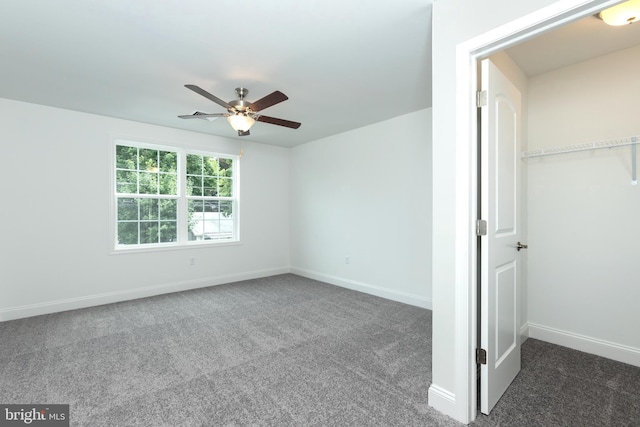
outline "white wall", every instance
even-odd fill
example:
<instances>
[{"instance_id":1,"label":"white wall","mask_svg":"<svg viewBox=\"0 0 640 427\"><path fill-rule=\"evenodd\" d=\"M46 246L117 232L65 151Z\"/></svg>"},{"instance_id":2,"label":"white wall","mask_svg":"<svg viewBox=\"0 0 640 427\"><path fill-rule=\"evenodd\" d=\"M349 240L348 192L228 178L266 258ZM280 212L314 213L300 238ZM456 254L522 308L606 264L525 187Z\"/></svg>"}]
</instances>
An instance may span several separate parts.
<instances>
[{"instance_id":1,"label":"white wall","mask_svg":"<svg viewBox=\"0 0 640 427\"><path fill-rule=\"evenodd\" d=\"M530 265L529 318L531 336L631 363L640 366L640 336L636 328L640 323L638 273L638 238L640 234L640 186L631 186L631 147L618 148L529 159L529 207L530 247L528 253ZM530 149L545 148L630 136L640 136L640 122L638 118L638 104L640 65L640 46L532 77L529 83Z\"/></svg>"},{"instance_id":2,"label":"white wall","mask_svg":"<svg viewBox=\"0 0 640 427\"><path fill-rule=\"evenodd\" d=\"M289 261L289 149L281 148L59 109L0 99L0 137L3 163L0 174L3 189L2 218L0 225L3 247L0 263L0 321L21 317L250 278L288 272ZM241 243L236 245L182 249L130 254L110 254L112 238L109 233L111 196L109 179L111 163L109 147L114 136L239 155L240 147L244 152L241 162ZM190 266L190 258L196 258L196 265Z\"/></svg>"},{"instance_id":3,"label":"white wall","mask_svg":"<svg viewBox=\"0 0 640 427\"><path fill-rule=\"evenodd\" d=\"M431 109L426 109L362 128L305 144L292 149L291 174L291 260L292 272L346 287L427 308L431 308L431 245L430 223L431 175L430 143L431 139ZM346 256L350 258L349 264L344 263Z\"/></svg>"}]
</instances>

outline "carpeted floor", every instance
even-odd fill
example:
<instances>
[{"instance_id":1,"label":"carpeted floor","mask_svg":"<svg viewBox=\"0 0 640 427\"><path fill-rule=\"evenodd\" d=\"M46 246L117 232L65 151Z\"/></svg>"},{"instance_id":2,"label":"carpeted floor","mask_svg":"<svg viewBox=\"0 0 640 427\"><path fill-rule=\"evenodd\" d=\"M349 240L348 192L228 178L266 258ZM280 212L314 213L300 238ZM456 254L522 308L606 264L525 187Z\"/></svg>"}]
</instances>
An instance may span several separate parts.
<instances>
[{"instance_id":1,"label":"carpeted floor","mask_svg":"<svg viewBox=\"0 0 640 427\"><path fill-rule=\"evenodd\" d=\"M272 277L85 309L0 323L0 403L70 403L72 425L95 426L185 426L266 425L316 426L398 425L456 425L451 420L427 406L427 392L431 377L431 312L292 275Z\"/></svg>"},{"instance_id":2,"label":"carpeted floor","mask_svg":"<svg viewBox=\"0 0 640 427\"><path fill-rule=\"evenodd\" d=\"M431 312L292 275L284 275L85 309L0 323L0 403L70 403L72 426L244 426L248 425L289 426L462 426L427 406L427 393L431 378ZM475 425L526 426L604 426L639 425L640 369L529 339L523 346L523 370L489 417L479 416Z\"/></svg>"},{"instance_id":3,"label":"carpeted floor","mask_svg":"<svg viewBox=\"0 0 640 427\"><path fill-rule=\"evenodd\" d=\"M489 416L480 415L471 426L482 426L581 427L623 427L640 427L640 368L530 338L525 341L522 347L522 369Z\"/></svg>"}]
</instances>

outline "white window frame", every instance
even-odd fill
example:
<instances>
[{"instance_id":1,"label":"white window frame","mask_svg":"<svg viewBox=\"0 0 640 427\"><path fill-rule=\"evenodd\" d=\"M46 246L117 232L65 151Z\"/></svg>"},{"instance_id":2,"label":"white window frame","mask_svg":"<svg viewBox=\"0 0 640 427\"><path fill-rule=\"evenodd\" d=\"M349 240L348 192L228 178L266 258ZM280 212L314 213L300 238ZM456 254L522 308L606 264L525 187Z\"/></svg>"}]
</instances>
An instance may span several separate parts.
<instances>
[{"instance_id":1,"label":"white window frame","mask_svg":"<svg viewBox=\"0 0 640 427\"><path fill-rule=\"evenodd\" d=\"M240 243L239 213L240 209L239 194L240 156L188 148L118 138L113 140L110 163L111 179L111 207L110 212L112 253L120 253L143 252L173 249L219 246ZM201 199L197 196L187 196L186 192L187 162L186 158L188 154L231 159L233 163L232 176L232 197L212 197L215 199L232 202L233 228L231 239L188 240L188 201ZM117 193L116 182L116 146L126 146L139 148L173 152L177 153L177 195L143 194L137 194ZM133 244L118 244L118 199L123 197L139 198L172 199L177 200L177 219L176 223L177 235L177 241L173 242Z\"/></svg>"}]
</instances>

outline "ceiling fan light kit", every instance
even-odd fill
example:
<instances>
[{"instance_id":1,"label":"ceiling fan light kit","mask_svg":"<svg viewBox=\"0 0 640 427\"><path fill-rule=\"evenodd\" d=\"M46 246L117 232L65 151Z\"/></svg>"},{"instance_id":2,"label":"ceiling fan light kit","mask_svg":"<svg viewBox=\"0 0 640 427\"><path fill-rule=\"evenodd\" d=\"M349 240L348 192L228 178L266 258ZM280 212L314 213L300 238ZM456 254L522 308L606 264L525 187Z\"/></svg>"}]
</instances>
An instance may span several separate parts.
<instances>
[{"instance_id":1,"label":"ceiling fan light kit","mask_svg":"<svg viewBox=\"0 0 640 427\"><path fill-rule=\"evenodd\" d=\"M290 128L297 129L300 127L301 123L291 121L262 115L257 113L260 111L288 99L281 91L276 91L252 103L244 100L249 91L245 88L241 87L235 89L238 99L227 102L215 96L195 85L188 84L184 86L227 109L227 113L216 113L210 114L198 112L190 115L180 115L179 118L186 119L198 118L203 119L207 119L215 117L226 117L229 123L239 136L245 136L250 134L249 129L258 121Z\"/></svg>"},{"instance_id":2,"label":"ceiling fan light kit","mask_svg":"<svg viewBox=\"0 0 640 427\"><path fill-rule=\"evenodd\" d=\"M255 122L255 119L248 115L243 113L239 113L237 114L231 115L227 117L227 121L228 121L233 129L239 132L247 132Z\"/></svg>"},{"instance_id":3,"label":"ceiling fan light kit","mask_svg":"<svg viewBox=\"0 0 640 427\"><path fill-rule=\"evenodd\" d=\"M631 24L639 20L640 18L640 0L630 0L602 11L596 16L609 25L615 26L619 26Z\"/></svg>"}]
</instances>

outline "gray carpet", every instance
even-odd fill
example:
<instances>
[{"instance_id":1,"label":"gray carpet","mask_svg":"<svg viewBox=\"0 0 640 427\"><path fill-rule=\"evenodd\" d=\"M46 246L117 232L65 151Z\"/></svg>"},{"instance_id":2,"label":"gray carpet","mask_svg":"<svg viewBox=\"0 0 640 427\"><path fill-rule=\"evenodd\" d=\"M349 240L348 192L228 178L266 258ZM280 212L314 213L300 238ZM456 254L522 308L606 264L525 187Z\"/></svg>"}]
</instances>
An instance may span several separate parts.
<instances>
[{"instance_id":1,"label":"gray carpet","mask_svg":"<svg viewBox=\"0 0 640 427\"><path fill-rule=\"evenodd\" d=\"M586 427L590 426L633 427L640 427L640 368L530 338L525 341L522 347L522 369L489 416L480 415L472 425L477 426Z\"/></svg>"},{"instance_id":2,"label":"gray carpet","mask_svg":"<svg viewBox=\"0 0 640 427\"><path fill-rule=\"evenodd\" d=\"M426 405L431 375L431 312L292 275L280 276L0 323L0 403L70 403L72 426L220 426L233 425L349 426L458 425Z\"/></svg>"},{"instance_id":3,"label":"gray carpet","mask_svg":"<svg viewBox=\"0 0 640 427\"><path fill-rule=\"evenodd\" d=\"M0 323L0 403L70 403L72 426L240 426L253 425L288 426L462 426L427 406L427 393L431 378L431 312L292 275L285 275L79 310ZM529 339L523 346L523 370L489 417L480 416L474 424L484 426L608 426L637 425L640 418L640 369Z\"/></svg>"}]
</instances>

